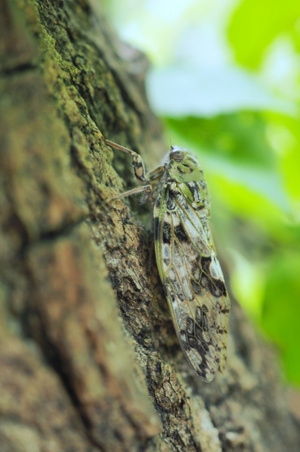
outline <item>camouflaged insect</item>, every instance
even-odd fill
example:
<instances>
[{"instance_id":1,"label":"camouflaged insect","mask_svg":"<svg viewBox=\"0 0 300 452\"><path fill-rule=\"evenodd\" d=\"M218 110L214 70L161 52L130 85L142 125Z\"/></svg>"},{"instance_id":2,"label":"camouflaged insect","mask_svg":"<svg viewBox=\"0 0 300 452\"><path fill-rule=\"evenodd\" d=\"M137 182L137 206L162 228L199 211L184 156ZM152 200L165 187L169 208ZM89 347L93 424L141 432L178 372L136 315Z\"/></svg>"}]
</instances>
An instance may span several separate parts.
<instances>
[{"instance_id":1,"label":"camouflaged insect","mask_svg":"<svg viewBox=\"0 0 300 452\"><path fill-rule=\"evenodd\" d=\"M154 203L153 220L156 259L159 272L169 305L175 330L185 356L196 373L207 383L213 380L218 369L223 370L226 362L227 331L230 302L224 283L224 278L216 254L208 222L210 210L207 188L202 169L197 160L188 150L175 146L166 154L161 166L146 175L142 159L137 153L105 139L106 143L130 154L133 158L133 165L136 177L140 182L148 184L117 196L115 199L143 191L147 192L150 200Z\"/></svg>"}]
</instances>

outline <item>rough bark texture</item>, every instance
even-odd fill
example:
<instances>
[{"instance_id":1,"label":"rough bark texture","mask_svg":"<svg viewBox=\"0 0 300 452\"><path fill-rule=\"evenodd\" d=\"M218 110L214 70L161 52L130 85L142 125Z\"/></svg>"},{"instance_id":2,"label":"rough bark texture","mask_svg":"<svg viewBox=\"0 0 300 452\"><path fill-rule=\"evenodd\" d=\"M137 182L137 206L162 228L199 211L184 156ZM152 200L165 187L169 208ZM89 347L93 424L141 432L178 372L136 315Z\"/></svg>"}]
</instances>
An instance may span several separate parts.
<instances>
[{"instance_id":1,"label":"rough bark texture","mask_svg":"<svg viewBox=\"0 0 300 452\"><path fill-rule=\"evenodd\" d=\"M232 308L228 365L224 375L219 374L212 384L206 385L192 373L181 352L169 317L162 314L166 306L156 268L150 232L136 220L126 202L120 200L107 205L104 201L124 187L121 175L130 186L133 180L130 159L118 152L112 166L113 151L104 144L99 133L144 154L146 162L157 162L164 151L159 125L149 109L145 96L143 82L147 61L139 53L119 42L110 29L96 0L0 0L1 65L0 84L0 213L1 234L0 239L0 452L115 451L299 451L300 429L291 411L281 384L275 355L260 339L236 302Z\"/></svg>"}]
</instances>

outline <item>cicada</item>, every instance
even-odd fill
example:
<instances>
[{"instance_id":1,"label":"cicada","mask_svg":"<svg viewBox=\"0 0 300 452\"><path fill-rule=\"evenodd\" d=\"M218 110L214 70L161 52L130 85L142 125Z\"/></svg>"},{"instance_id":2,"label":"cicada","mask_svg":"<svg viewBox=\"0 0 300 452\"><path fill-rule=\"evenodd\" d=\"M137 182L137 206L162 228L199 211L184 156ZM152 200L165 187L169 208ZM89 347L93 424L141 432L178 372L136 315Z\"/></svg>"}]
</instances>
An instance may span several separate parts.
<instances>
[{"instance_id":1,"label":"cicada","mask_svg":"<svg viewBox=\"0 0 300 452\"><path fill-rule=\"evenodd\" d=\"M141 156L133 151L108 140L104 141L109 145L132 155L135 176L142 185L112 199L117 199L143 191L147 193L147 197L153 204L153 222L156 262L171 313L174 327L182 349L193 370L206 382L212 382L219 368L222 372L226 362L226 347L230 302L224 282L224 277L216 253L209 225L210 207L207 186L202 170L196 157L186 149L173 145L159 167L147 174Z\"/></svg>"}]
</instances>

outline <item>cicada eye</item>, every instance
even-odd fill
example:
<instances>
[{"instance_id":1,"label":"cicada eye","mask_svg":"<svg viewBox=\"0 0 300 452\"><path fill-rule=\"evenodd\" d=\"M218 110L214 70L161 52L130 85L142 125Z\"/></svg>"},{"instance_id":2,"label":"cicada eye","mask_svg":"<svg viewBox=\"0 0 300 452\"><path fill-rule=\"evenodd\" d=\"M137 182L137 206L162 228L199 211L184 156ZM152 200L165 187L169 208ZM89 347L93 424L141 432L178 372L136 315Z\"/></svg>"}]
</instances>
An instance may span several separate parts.
<instances>
[{"instance_id":1,"label":"cicada eye","mask_svg":"<svg viewBox=\"0 0 300 452\"><path fill-rule=\"evenodd\" d=\"M184 156L182 151L173 151L172 153L171 151L170 158L178 162L183 161L181 160L185 157Z\"/></svg>"}]
</instances>

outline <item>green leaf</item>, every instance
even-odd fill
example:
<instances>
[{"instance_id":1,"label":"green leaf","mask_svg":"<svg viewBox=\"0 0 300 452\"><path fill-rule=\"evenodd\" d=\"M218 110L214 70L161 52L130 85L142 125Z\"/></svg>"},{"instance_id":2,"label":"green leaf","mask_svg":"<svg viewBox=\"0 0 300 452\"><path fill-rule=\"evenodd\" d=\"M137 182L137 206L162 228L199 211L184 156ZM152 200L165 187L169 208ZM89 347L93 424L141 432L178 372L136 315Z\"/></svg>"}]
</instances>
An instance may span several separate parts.
<instances>
[{"instance_id":1,"label":"green leaf","mask_svg":"<svg viewBox=\"0 0 300 452\"><path fill-rule=\"evenodd\" d=\"M265 119L261 114L250 112L238 112L240 113L229 114L211 118L196 118L192 117L176 118L168 118L167 121L170 136L176 135L180 141L176 144L186 147L186 141L194 148L196 147L209 155L219 156L233 162L263 168L274 169L276 160L274 152L267 139L266 123Z\"/></svg>"},{"instance_id":2,"label":"green leaf","mask_svg":"<svg viewBox=\"0 0 300 452\"><path fill-rule=\"evenodd\" d=\"M271 0L245 0L239 3L232 17L228 30L228 37L237 62L242 65L254 69L260 66L264 57L264 54L270 44L281 34L286 33L295 34L295 29L299 20L300 10L300 2L293 0L286 0L284 3Z\"/></svg>"},{"instance_id":3,"label":"green leaf","mask_svg":"<svg viewBox=\"0 0 300 452\"><path fill-rule=\"evenodd\" d=\"M294 244L294 250L285 251L281 250L274 256L268 273L264 301L264 307L262 317L262 324L264 329L280 349L287 374L291 381L300 384L300 370L299 349L300 339L299 316L300 280L299 276L300 260L300 249L299 242Z\"/></svg>"}]
</instances>

